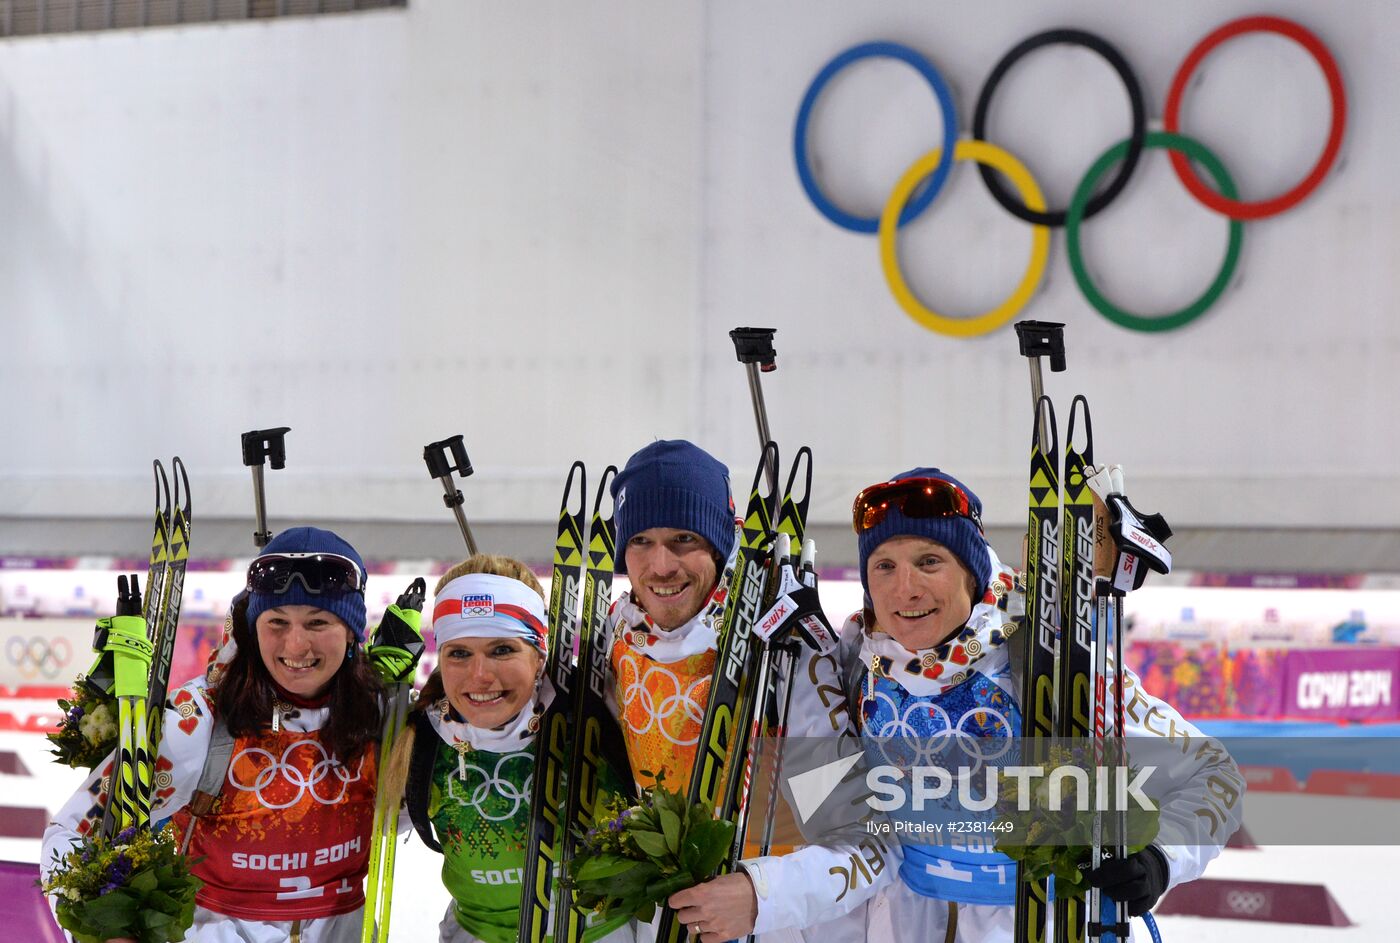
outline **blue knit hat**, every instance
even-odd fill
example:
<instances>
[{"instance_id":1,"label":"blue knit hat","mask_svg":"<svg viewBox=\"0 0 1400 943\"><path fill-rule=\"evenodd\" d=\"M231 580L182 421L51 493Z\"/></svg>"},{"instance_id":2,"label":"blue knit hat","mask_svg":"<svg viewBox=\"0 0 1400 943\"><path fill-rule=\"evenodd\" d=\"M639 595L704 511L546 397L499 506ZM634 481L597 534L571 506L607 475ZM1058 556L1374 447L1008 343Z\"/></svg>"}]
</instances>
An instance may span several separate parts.
<instances>
[{"instance_id":1,"label":"blue knit hat","mask_svg":"<svg viewBox=\"0 0 1400 943\"><path fill-rule=\"evenodd\" d=\"M288 605L307 605L316 607L336 615L346 624L360 642L364 641L367 618L364 591L329 594L311 594L300 579L293 579L284 592L278 594L255 592L248 592L247 620L249 628L255 628L258 616L268 609ZM289 529L279 534L262 549L262 554L311 553L337 554L353 561L360 571L362 586L367 574L362 558L350 544L331 531L302 526Z\"/></svg>"},{"instance_id":2,"label":"blue knit hat","mask_svg":"<svg viewBox=\"0 0 1400 943\"><path fill-rule=\"evenodd\" d=\"M977 523L964 517L918 518L908 517L897 507L890 507L884 519L876 526L858 535L861 580L868 601L869 597L867 566L869 556L885 541L898 536L914 536L926 538L942 544L958 558L976 580L977 590L972 601L975 606L989 586L991 577L991 562L987 543ZM913 478L935 478L955 485L967 495L971 506L979 518L983 509L979 498L958 480L936 468L914 468L889 480L893 481Z\"/></svg>"},{"instance_id":3,"label":"blue knit hat","mask_svg":"<svg viewBox=\"0 0 1400 943\"><path fill-rule=\"evenodd\" d=\"M617 537L616 571L626 575L626 547L632 536L654 527L665 527L692 531L706 539L722 558L727 558L735 541L735 518L727 468L707 452L686 440L658 440L646 446L631 456L622 471L612 480L611 493L614 500Z\"/></svg>"}]
</instances>

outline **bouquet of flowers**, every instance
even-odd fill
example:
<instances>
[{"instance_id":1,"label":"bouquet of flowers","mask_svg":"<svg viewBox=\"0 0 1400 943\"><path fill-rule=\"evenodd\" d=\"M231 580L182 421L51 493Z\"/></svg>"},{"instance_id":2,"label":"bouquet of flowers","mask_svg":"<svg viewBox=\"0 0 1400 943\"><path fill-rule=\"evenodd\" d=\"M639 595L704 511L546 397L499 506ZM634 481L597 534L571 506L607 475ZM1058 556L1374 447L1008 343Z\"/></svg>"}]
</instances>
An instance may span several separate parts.
<instances>
[{"instance_id":1,"label":"bouquet of flowers","mask_svg":"<svg viewBox=\"0 0 1400 943\"><path fill-rule=\"evenodd\" d=\"M41 886L44 893L55 897L58 922L79 943L97 943L118 937L130 937L142 943L171 943L182 940L193 921L196 893L202 883L189 871L193 862L181 855L171 827L154 834L148 829L129 828L108 840L97 830L65 855L55 855L55 866Z\"/></svg>"},{"instance_id":2,"label":"bouquet of flowers","mask_svg":"<svg viewBox=\"0 0 1400 943\"><path fill-rule=\"evenodd\" d=\"M642 790L638 803L629 807L618 795L606 801L600 799L595 810L595 826L585 836L570 866L570 885L575 889L578 906L600 912L606 918L623 912L647 923L653 918L656 907L674 893L709 879L731 850L735 828L733 822L717 820L711 804L689 805L684 797L658 784Z\"/></svg>"},{"instance_id":3,"label":"bouquet of flowers","mask_svg":"<svg viewBox=\"0 0 1400 943\"><path fill-rule=\"evenodd\" d=\"M1096 813L1103 816L1102 842L1109 845L1116 815L1111 812L1076 811L1081 798L1074 778L1064 778L1058 809L1050 806L1049 777L1040 778L1030 785L1029 809L1020 809L1020 781L1004 773L1001 777L997 809L1002 827L994 849L1028 868L1030 880L1040 880L1054 875L1056 897L1080 897L1088 891L1087 873L1095 866L1092 860L1093 824ZM1127 814L1126 838L1129 854L1141 850L1155 838L1159 827L1159 812L1130 808ZM1081 765L1092 741L1085 741L1072 750L1062 746L1050 747L1046 757L1050 766ZM1086 798L1086 808L1094 807ZM1129 776L1137 770L1129 767Z\"/></svg>"},{"instance_id":4,"label":"bouquet of flowers","mask_svg":"<svg viewBox=\"0 0 1400 943\"><path fill-rule=\"evenodd\" d=\"M97 690L80 676L74 684L69 699L58 699L58 707L65 713L56 731L47 735L47 739L54 745L53 753L59 763L75 768L79 767L94 768L109 756L118 746L117 712L114 698Z\"/></svg>"}]
</instances>

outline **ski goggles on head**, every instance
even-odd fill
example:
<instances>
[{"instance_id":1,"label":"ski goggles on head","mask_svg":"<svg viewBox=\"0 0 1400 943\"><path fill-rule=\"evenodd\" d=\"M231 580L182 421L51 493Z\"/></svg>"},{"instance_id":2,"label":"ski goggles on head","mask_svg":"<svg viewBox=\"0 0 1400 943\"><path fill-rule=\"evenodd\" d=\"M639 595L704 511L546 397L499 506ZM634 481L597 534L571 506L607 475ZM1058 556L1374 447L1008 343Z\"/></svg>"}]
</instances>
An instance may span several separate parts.
<instances>
[{"instance_id":1,"label":"ski goggles on head","mask_svg":"<svg viewBox=\"0 0 1400 943\"><path fill-rule=\"evenodd\" d=\"M896 508L907 517L921 519L959 517L971 520L981 532L982 525L979 513L965 490L940 478L921 477L909 478L873 485L861 491L853 502L853 526L858 535L881 525L892 508Z\"/></svg>"},{"instance_id":2,"label":"ski goggles on head","mask_svg":"<svg viewBox=\"0 0 1400 943\"><path fill-rule=\"evenodd\" d=\"M329 553L279 553L264 555L254 559L249 568L246 587L251 592L275 595L283 594L296 582L300 582L307 593L315 595L363 592L364 582L360 569L354 561L342 555Z\"/></svg>"}]
</instances>

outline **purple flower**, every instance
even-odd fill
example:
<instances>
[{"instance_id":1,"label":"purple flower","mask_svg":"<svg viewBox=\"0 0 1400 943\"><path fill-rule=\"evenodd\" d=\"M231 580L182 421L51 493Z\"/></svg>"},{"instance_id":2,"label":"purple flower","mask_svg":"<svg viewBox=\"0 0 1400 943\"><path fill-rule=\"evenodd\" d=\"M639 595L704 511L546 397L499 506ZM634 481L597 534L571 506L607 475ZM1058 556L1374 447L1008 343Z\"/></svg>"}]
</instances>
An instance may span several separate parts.
<instances>
[{"instance_id":1,"label":"purple flower","mask_svg":"<svg viewBox=\"0 0 1400 943\"><path fill-rule=\"evenodd\" d=\"M125 844L130 842L134 837L136 830L136 826L130 826L122 831L116 836L115 843L120 844ZM122 856L123 861L125 856Z\"/></svg>"},{"instance_id":2,"label":"purple flower","mask_svg":"<svg viewBox=\"0 0 1400 943\"><path fill-rule=\"evenodd\" d=\"M100 890L98 894L105 894L124 885L132 872L132 862L122 853L108 870L107 875L108 880Z\"/></svg>"}]
</instances>

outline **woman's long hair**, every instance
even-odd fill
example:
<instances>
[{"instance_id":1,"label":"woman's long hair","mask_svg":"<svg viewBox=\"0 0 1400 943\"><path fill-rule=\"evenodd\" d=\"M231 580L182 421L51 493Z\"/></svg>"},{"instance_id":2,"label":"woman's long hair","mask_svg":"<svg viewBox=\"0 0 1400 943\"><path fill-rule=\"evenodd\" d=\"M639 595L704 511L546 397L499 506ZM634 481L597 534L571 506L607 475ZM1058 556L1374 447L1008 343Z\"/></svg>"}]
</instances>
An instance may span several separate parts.
<instances>
[{"instance_id":1,"label":"woman's long hair","mask_svg":"<svg viewBox=\"0 0 1400 943\"><path fill-rule=\"evenodd\" d=\"M233 637L238 650L218 679L214 695L214 709L235 737L254 735L269 727L277 689L262 660L254 628L247 623L247 601L245 596L235 603L231 615ZM352 645L351 655L333 676L328 690L327 721L321 728L322 742L341 763L350 763L380 735L382 686L359 645Z\"/></svg>"},{"instance_id":2,"label":"woman's long hair","mask_svg":"<svg viewBox=\"0 0 1400 943\"><path fill-rule=\"evenodd\" d=\"M543 589L536 576L525 564L507 556L488 554L476 554L449 569L439 580L434 591L434 596L455 578L471 573L482 573L510 578L522 582L545 599ZM380 773L379 788L400 799L404 796L416 734L412 717L396 740L389 759ZM435 667L419 693L413 709L415 714L429 711L446 696L440 670ZM425 627L425 631L432 631L430 625Z\"/></svg>"}]
</instances>

